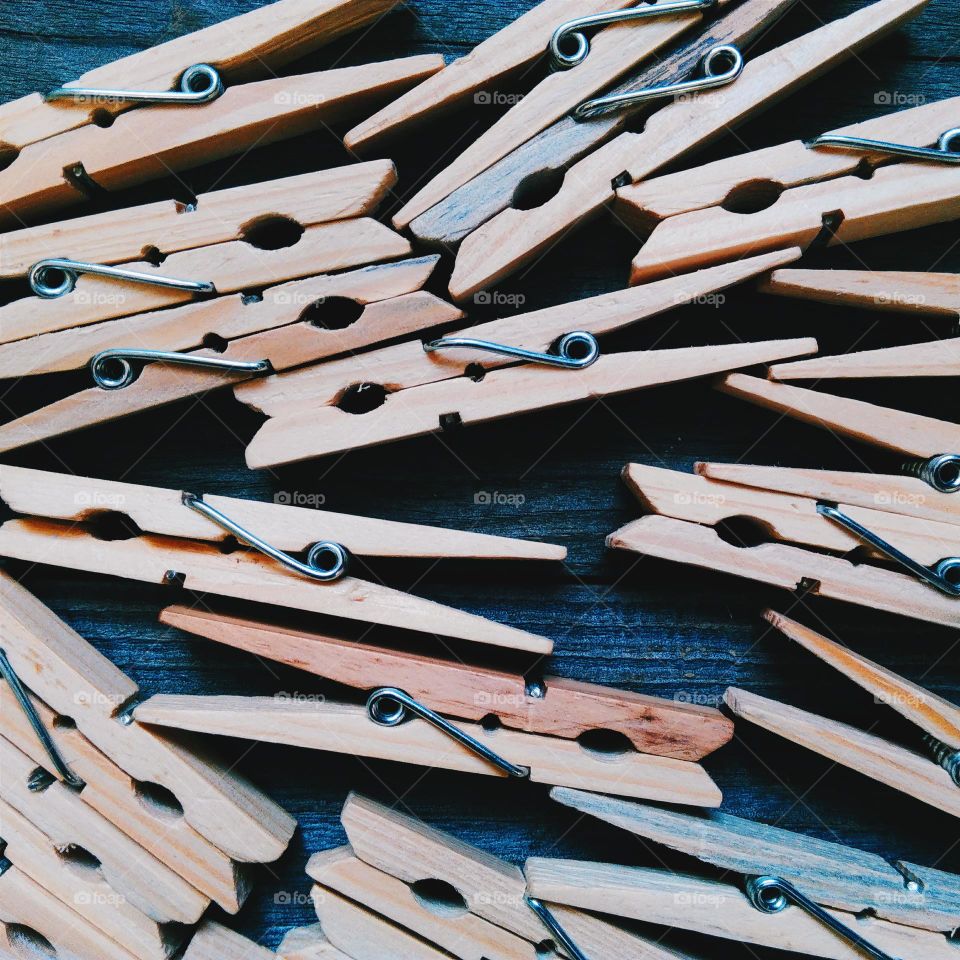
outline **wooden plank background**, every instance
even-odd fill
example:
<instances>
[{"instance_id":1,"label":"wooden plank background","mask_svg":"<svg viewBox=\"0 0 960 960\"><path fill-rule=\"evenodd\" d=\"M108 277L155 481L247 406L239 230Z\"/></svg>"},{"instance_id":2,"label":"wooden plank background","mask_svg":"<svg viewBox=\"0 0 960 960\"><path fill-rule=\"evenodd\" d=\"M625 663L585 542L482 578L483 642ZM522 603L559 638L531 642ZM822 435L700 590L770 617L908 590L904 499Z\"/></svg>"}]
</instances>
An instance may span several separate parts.
<instances>
[{"instance_id":1,"label":"wooden plank background","mask_svg":"<svg viewBox=\"0 0 960 960\"><path fill-rule=\"evenodd\" d=\"M243 466L243 449L259 420L225 391L9 456L9 462L179 488L269 499L284 491L321 495L329 509L561 542L571 551L566 566L377 563L375 572L395 586L550 636L557 642L551 672L712 705L732 683L916 744L915 729L760 624L759 612L769 604L830 632L863 653L950 698L960 698L960 660L955 632L822 601L807 602L729 577L605 552L603 536L639 513L617 477L629 459L684 468L704 458L842 469L897 469L897 459L717 395L703 384L689 384L405 442L272 472L252 473ZM300 820L301 829L284 859L264 870L250 904L229 924L272 947L291 926L312 922L303 867L308 853L344 842L337 815L348 790L364 791L520 864L527 855L585 856L642 864L690 865L550 804L545 788L223 740L224 751ZM956 821L743 724L734 743L706 762L726 794L725 810L917 863L960 871ZM11 563L9 569L150 692L326 694L325 684L234 651L217 649L156 624L157 611L172 599L167 589ZM5 99L49 88L95 65L258 6L258 0L21 0L0 5L0 95ZM810 135L905 104L960 95L960 7L952 0L933 0L921 19L745 127L703 156L718 156ZM828 353L951 335L949 322L850 311L768 298L740 288L718 306L687 306L617 338L617 347L649 347L813 334ZM532 5L532 0L414 0L378 25L290 68L295 71L428 51L456 58ZM639 241L607 217L577 234L526 275L509 279L497 292L517 298L517 309L533 309L622 286ZM188 173L184 179L195 192L350 162L334 133L326 131ZM960 270L956 223L810 256L811 266ZM460 142L493 121L498 109L480 105L399 145L400 201ZM851 383L837 391L955 420L951 383ZM83 376L0 384L4 419L78 388ZM864 6L867 0L806 0L765 41L765 46ZM773 957L773 953L669 933L666 940L707 957ZM159 183L115 198L118 206L183 192L179 184ZM7 285L5 300L24 295L23 287Z\"/></svg>"}]
</instances>

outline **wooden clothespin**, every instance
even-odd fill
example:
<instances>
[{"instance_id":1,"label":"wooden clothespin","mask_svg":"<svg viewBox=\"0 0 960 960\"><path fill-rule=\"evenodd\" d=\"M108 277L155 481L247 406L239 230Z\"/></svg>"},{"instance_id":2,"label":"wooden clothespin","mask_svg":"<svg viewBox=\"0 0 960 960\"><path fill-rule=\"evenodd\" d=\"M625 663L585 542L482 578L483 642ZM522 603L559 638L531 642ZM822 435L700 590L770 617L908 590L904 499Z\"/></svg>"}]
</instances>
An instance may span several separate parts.
<instances>
[{"instance_id":1,"label":"wooden clothespin","mask_svg":"<svg viewBox=\"0 0 960 960\"><path fill-rule=\"evenodd\" d=\"M625 470L626 482L651 513L611 534L607 542L612 547L735 574L790 590L804 589L805 593L838 599L941 624L960 624L960 608L950 569L940 563L958 541L958 526L935 521L746 487L654 467L630 463ZM739 546L722 538L715 527L728 518L748 516L771 537L847 553L868 544L872 556L892 557L909 571L904 573L778 542ZM928 569L908 551L937 566ZM893 557L891 540L903 548Z\"/></svg>"},{"instance_id":2,"label":"wooden clothespin","mask_svg":"<svg viewBox=\"0 0 960 960\"><path fill-rule=\"evenodd\" d=\"M733 735L733 725L717 710L556 677L529 678L463 662L419 655L313 633L307 633L176 605L161 612L161 622L367 692L386 687L399 688L430 709L448 717L477 721L493 715L507 728L573 740L591 731L609 731L623 736L640 752L684 760L699 760L726 744Z\"/></svg>"},{"instance_id":3,"label":"wooden clothespin","mask_svg":"<svg viewBox=\"0 0 960 960\"><path fill-rule=\"evenodd\" d=\"M849 126L806 142L795 141L699 167L619 190L622 216L639 224L656 224L633 262L631 282L640 283L756 253L794 246L846 244L867 238L952 220L960 216L960 168L951 149L927 149L956 123L960 99L955 97ZM911 151L929 153L926 159L911 158Z\"/></svg>"},{"instance_id":4,"label":"wooden clothespin","mask_svg":"<svg viewBox=\"0 0 960 960\"><path fill-rule=\"evenodd\" d=\"M616 188L644 179L669 162L678 159L810 81L916 15L926 6L925 0L879 0L853 14L812 31L755 58L737 73L725 63L711 62L709 70L732 81L720 89L674 100L647 119L643 133L623 133L570 168L558 193L542 205L528 210L506 209L470 235L461 244L449 291L457 301L489 287L538 255L578 223L600 211L613 198ZM724 56L728 62L734 56L728 52Z\"/></svg>"},{"instance_id":5,"label":"wooden clothespin","mask_svg":"<svg viewBox=\"0 0 960 960\"><path fill-rule=\"evenodd\" d=\"M592 398L701 377L717 372L815 352L815 340L799 339L602 355L596 337L685 303L701 291L721 289L755 274L767 262L758 258L735 265L732 270L700 273L686 283L670 281L636 295L623 291L467 328L423 346L420 342L401 344L365 355L363 388L373 400L358 407L356 364L334 361L276 378L268 384L249 384L236 389L238 398L270 416L246 449L250 467L265 467L528 412Z\"/></svg>"},{"instance_id":6,"label":"wooden clothespin","mask_svg":"<svg viewBox=\"0 0 960 960\"><path fill-rule=\"evenodd\" d=\"M960 318L960 276L953 274L815 270L777 270L760 287L765 292L826 303L846 305L880 311ZM883 348L836 356L819 357L799 363L774 365L768 373L776 380L932 376L955 376L960 374L960 338L954 337L923 343Z\"/></svg>"},{"instance_id":7,"label":"wooden clothespin","mask_svg":"<svg viewBox=\"0 0 960 960\"><path fill-rule=\"evenodd\" d=\"M724 696L728 706L738 716L947 813L960 817L960 709L955 705L776 612L768 611L765 618L778 630L833 667L920 728L930 752L929 757L853 727L731 687Z\"/></svg>"},{"instance_id":8,"label":"wooden clothespin","mask_svg":"<svg viewBox=\"0 0 960 960\"><path fill-rule=\"evenodd\" d=\"M907 469L929 482L935 489L950 488L951 463L960 462L960 428L957 424L843 397L741 374L735 372L718 381L716 388L725 393L810 424L822 427L843 435L921 459L908 465Z\"/></svg>"},{"instance_id":9,"label":"wooden clothespin","mask_svg":"<svg viewBox=\"0 0 960 960\"><path fill-rule=\"evenodd\" d=\"M392 220L399 230L406 227L490 167L637 68L640 64L702 22L706 4L699 0L683 0L659 10L655 5L632 8L630 4L600 3L569 4L562 1L542 3L535 10L552 36L549 43L543 42L540 52L548 52L553 72L521 97L494 125L408 200ZM402 97L346 136L348 146L356 132L362 144L365 132L377 129L379 117L394 113L422 89L450 83L456 69L456 64ZM524 39L534 40L534 34L523 27L523 18L486 42L501 58L510 47L508 32L523 30Z\"/></svg>"},{"instance_id":10,"label":"wooden clothespin","mask_svg":"<svg viewBox=\"0 0 960 960\"><path fill-rule=\"evenodd\" d=\"M264 377L422 329L444 326L463 317L460 311L423 289L439 258L431 255L285 283L265 290L259 300L252 303L242 294L34 337L0 347L0 370L3 376L22 376L34 372L76 369L88 363L98 366L96 385L56 401L0 426L0 449L12 449L153 408L246 379ZM136 364L145 363L137 375ZM217 339L210 347L210 333Z\"/></svg>"},{"instance_id":11,"label":"wooden clothespin","mask_svg":"<svg viewBox=\"0 0 960 960\"><path fill-rule=\"evenodd\" d=\"M244 14L91 70L52 94L35 93L0 106L0 138L6 146L18 151L29 145L82 126L95 124L148 101L117 96L96 97L92 94L76 98L67 92L79 88L109 88L127 91L182 92L184 72L197 63L211 66L228 85L263 75L379 18L397 4L395 0L279 0Z\"/></svg>"},{"instance_id":12,"label":"wooden clothespin","mask_svg":"<svg viewBox=\"0 0 960 960\"><path fill-rule=\"evenodd\" d=\"M0 858L0 956L14 960L27 956L51 956L73 958L77 960L142 960L109 935L92 924L64 901L8 861Z\"/></svg>"},{"instance_id":13,"label":"wooden clothespin","mask_svg":"<svg viewBox=\"0 0 960 960\"><path fill-rule=\"evenodd\" d=\"M135 708L138 721L160 727L289 745L462 772L499 776L698 806L717 806L722 800L719 788L698 763L631 751L613 753L589 752L576 741L507 729L491 731L477 723L452 723L397 688L378 688L364 705L330 701L316 702L270 697L157 695Z\"/></svg>"},{"instance_id":14,"label":"wooden clothespin","mask_svg":"<svg viewBox=\"0 0 960 960\"><path fill-rule=\"evenodd\" d=\"M115 277L85 276L77 279L73 288L56 297L37 296L25 298L0 307L5 342L15 341L36 347L37 336L159 310L195 299L196 291L167 287L168 281L179 283L181 278L198 278L204 292L224 295L259 286L272 286L287 280L407 256L412 252L408 241L372 218L357 218L307 227L292 246L265 250L245 241L232 241L174 253L159 266L140 261L121 265L146 281L118 281Z\"/></svg>"},{"instance_id":15,"label":"wooden clothespin","mask_svg":"<svg viewBox=\"0 0 960 960\"><path fill-rule=\"evenodd\" d=\"M119 115L107 130L89 123L26 146L0 174L0 224L10 226L81 202L91 195L116 191L263 145L286 139L367 110L371 104L381 103L442 68L443 57L429 55L233 85L211 101L200 104L148 106Z\"/></svg>"},{"instance_id":16,"label":"wooden clothespin","mask_svg":"<svg viewBox=\"0 0 960 960\"><path fill-rule=\"evenodd\" d=\"M454 956L467 960L536 960L539 946L554 936L527 902L526 882L519 868L416 820L356 794L350 794L343 809L342 820L350 846L314 855L308 866L308 874L318 882L313 894L324 930L336 946L356 960L375 960L366 954L354 956L349 932L363 930L365 936L384 935L400 928L435 949L424 957ZM557 908L557 917L591 956L627 957L639 960L678 960L680 955L606 921L575 909ZM464 906L460 916L446 916L429 908L413 894L431 881L451 886ZM360 905L364 912L345 916L340 901L346 899Z\"/></svg>"},{"instance_id":17,"label":"wooden clothespin","mask_svg":"<svg viewBox=\"0 0 960 960\"><path fill-rule=\"evenodd\" d=\"M551 798L575 810L723 869L753 877L772 875L789 881L822 905L857 914L867 911L879 918L910 927L950 934L960 926L960 876L902 861L890 863L875 854L714 811L695 815L563 788L553 788Z\"/></svg>"},{"instance_id":18,"label":"wooden clothespin","mask_svg":"<svg viewBox=\"0 0 960 960\"><path fill-rule=\"evenodd\" d=\"M140 695L136 685L12 578L0 572L0 632L2 648L14 675L57 714L71 718L82 737L131 778L126 785L105 779L113 773L73 737L62 730L52 732L55 747L60 746L88 779L77 797L96 811L102 805L122 804L124 789L136 793L144 824L150 823L150 811L139 798L158 794L155 819L169 833L168 843L196 861L187 875L191 883L231 910L230 893L225 892L221 851L241 863L274 861L284 852L296 826L294 819L244 780L212 760L198 757L183 745L128 719L129 708ZM61 761L59 767L50 760L42 764L45 770L61 779L77 777ZM204 846L191 831L208 841L215 850ZM231 896L242 903L242 881L241 890ZM162 799L166 790L175 799ZM176 823L181 818L190 831ZM38 763L31 761L31 773Z\"/></svg>"},{"instance_id":19,"label":"wooden clothespin","mask_svg":"<svg viewBox=\"0 0 960 960\"><path fill-rule=\"evenodd\" d=\"M960 499L933 488L920 477L797 468L775 467L745 464L697 463L695 469L701 476L731 484L811 498L815 500L883 510L890 513L960 525Z\"/></svg>"},{"instance_id":20,"label":"wooden clothespin","mask_svg":"<svg viewBox=\"0 0 960 960\"><path fill-rule=\"evenodd\" d=\"M283 960L282 956L278 958L276 954L243 936L211 920L207 920L196 931L184 955L183 960Z\"/></svg>"},{"instance_id":21,"label":"wooden clothespin","mask_svg":"<svg viewBox=\"0 0 960 960\"><path fill-rule=\"evenodd\" d=\"M555 182L557 171L569 168L627 128L634 115L633 111L593 116L585 123L568 114L537 133L535 125L528 139L411 221L409 230L423 241L451 247L503 211L529 196L530 187L547 190ZM676 49L661 55L656 63L638 70L610 91L613 96L661 87L702 71L703 57L713 48L733 45L743 52L793 6L795 0L745 0L711 22ZM612 26L597 36L588 61L569 72L572 82L582 82L585 73L604 65L608 48L630 29L632 39L641 44L649 31L671 29L680 22L671 18L655 24ZM493 142L483 137L468 155L476 158L478 167L496 155ZM499 128L505 134L513 129L517 111L509 112ZM551 86L566 91L567 80L550 80L541 89L548 91ZM414 212L412 207L404 212L401 222ZM548 111L545 92L540 105ZM417 199L418 207L433 198Z\"/></svg>"},{"instance_id":22,"label":"wooden clothespin","mask_svg":"<svg viewBox=\"0 0 960 960\"><path fill-rule=\"evenodd\" d=\"M925 957L948 958L953 947L949 939L958 919L958 877L905 863L892 865L871 854L718 813L697 817L572 791L553 791L557 801L643 837L689 854L724 870L723 880L654 869L585 862L534 858L527 861L525 870L531 895L549 902L603 910L614 915L813 956L851 960L867 955L885 959L918 960ZM742 875L739 886L729 883L729 873Z\"/></svg>"},{"instance_id":23,"label":"wooden clothespin","mask_svg":"<svg viewBox=\"0 0 960 960\"><path fill-rule=\"evenodd\" d=\"M550 653L553 644L545 638L345 574L352 554L369 556L563 559L566 550L553 545L353 516L288 505L191 494L178 491L4 466L0 467L0 496L12 510L30 519L9 521L0 528L0 555L160 584L181 580L187 589L452 637L538 653ZM123 514L143 534L124 540L102 540L83 523L105 513ZM217 545L232 535L257 552L226 553ZM310 551L305 563L285 551Z\"/></svg>"},{"instance_id":24,"label":"wooden clothespin","mask_svg":"<svg viewBox=\"0 0 960 960\"><path fill-rule=\"evenodd\" d=\"M620 11L635 5L636 0L543 0L526 13L476 47L469 55L454 61L438 74L424 81L351 130L344 138L348 149L362 151L373 143L422 124L427 120L462 105L472 94L479 103L494 103L498 85L509 80L524 68L529 68L546 54L555 30L572 17L589 17L608 11Z\"/></svg>"},{"instance_id":25,"label":"wooden clothespin","mask_svg":"<svg viewBox=\"0 0 960 960\"><path fill-rule=\"evenodd\" d=\"M138 960L166 960L184 938L186 929L157 923L130 903L110 885L100 872L94 859L86 859L73 848L62 850L44 833L12 806L0 799L0 849L8 864L75 911L78 918L100 931ZM4 724L9 719L4 706Z\"/></svg>"},{"instance_id":26,"label":"wooden clothespin","mask_svg":"<svg viewBox=\"0 0 960 960\"><path fill-rule=\"evenodd\" d=\"M384 159L201 194L191 203L167 200L0 234L0 278L27 277L38 263L55 256L108 265L134 260L150 250L152 259L162 259L184 250L243 240L255 245L266 232L285 227L289 236L282 240L295 238L298 228L373 214L398 178L393 163Z\"/></svg>"}]
</instances>

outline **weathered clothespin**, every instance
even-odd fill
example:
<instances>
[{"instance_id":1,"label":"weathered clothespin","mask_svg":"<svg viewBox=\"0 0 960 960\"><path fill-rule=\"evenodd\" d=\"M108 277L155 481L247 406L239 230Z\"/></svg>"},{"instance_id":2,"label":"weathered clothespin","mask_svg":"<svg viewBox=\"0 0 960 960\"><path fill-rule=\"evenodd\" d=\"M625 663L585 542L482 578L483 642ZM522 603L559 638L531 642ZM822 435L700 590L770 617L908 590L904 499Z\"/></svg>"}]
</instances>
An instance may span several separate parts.
<instances>
[{"instance_id":1,"label":"weathered clothespin","mask_svg":"<svg viewBox=\"0 0 960 960\"><path fill-rule=\"evenodd\" d=\"M270 416L247 448L247 463L252 467L272 466L467 424L482 422L592 398L710 375L717 372L815 352L815 340L802 339L603 354L596 338L759 274L777 258L794 259L792 250L681 278L672 279L641 291L620 291L458 330L424 345L418 341L391 346L365 354L359 383L355 358L330 361L264 381L239 386L235 392L240 399Z\"/></svg>"},{"instance_id":2,"label":"weathered clothespin","mask_svg":"<svg viewBox=\"0 0 960 960\"><path fill-rule=\"evenodd\" d=\"M507 208L472 233L461 244L449 288L454 299L461 300L493 285L545 250L575 225L595 214L614 198L615 190L644 179L669 162L677 160L814 79L921 12L927 0L879 0L846 17L813 30L752 59L725 86L690 97L679 97L648 117L642 133L624 132L569 168L558 191L542 205L526 209ZM706 59L704 68L708 74L728 70L733 55L727 52L719 63ZM726 18L719 19L713 29L720 28ZM749 33L754 23L742 24ZM701 57L705 51L694 45Z\"/></svg>"},{"instance_id":3,"label":"weathered clothespin","mask_svg":"<svg viewBox=\"0 0 960 960\"><path fill-rule=\"evenodd\" d=\"M949 938L960 920L960 878L941 871L903 863L889 864L879 856L715 812L694 816L576 791L554 790L551 795L563 805L697 858L724 871L720 879L646 868L564 860L528 859L525 869L531 894L548 902L602 910L614 915L803 954L845 960L868 956L883 960L918 960L925 957L947 958L953 948ZM730 882L730 873L743 877L739 886Z\"/></svg>"},{"instance_id":4,"label":"weathered clothespin","mask_svg":"<svg viewBox=\"0 0 960 960\"><path fill-rule=\"evenodd\" d=\"M610 547L726 572L811 595L828 597L946 625L960 624L959 590L953 583L951 543L960 547L960 527L952 523L741 486L701 476L632 463L624 471L625 481L651 514L626 525L608 537ZM775 542L740 544L722 538L716 528L733 517L747 517ZM867 545L871 557L893 558L906 573L792 545L800 543L846 555Z\"/></svg>"},{"instance_id":5,"label":"weathered clothespin","mask_svg":"<svg viewBox=\"0 0 960 960\"><path fill-rule=\"evenodd\" d=\"M12 520L0 527L0 555L159 584L181 583L187 589L468 640L538 653L550 653L553 644L545 638L348 575L350 555L424 557L563 559L566 550L555 545L358 517L288 505L212 496L4 466L0 468L0 498L25 519ZM106 512L128 517L142 533L127 539L100 539L87 522ZM232 535L253 550L226 553L218 545ZM305 562L286 551L308 554Z\"/></svg>"}]
</instances>

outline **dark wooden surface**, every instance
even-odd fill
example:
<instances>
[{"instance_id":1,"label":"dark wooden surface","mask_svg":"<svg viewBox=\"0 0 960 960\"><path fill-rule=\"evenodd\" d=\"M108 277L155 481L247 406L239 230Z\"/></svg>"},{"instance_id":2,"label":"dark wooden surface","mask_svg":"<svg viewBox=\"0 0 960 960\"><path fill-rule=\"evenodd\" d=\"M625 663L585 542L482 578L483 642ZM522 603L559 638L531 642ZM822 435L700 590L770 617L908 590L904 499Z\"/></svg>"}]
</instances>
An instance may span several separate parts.
<instances>
[{"instance_id":1,"label":"dark wooden surface","mask_svg":"<svg viewBox=\"0 0 960 960\"><path fill-rule=\"evenodd\" d=\"M376 573L398 587L548 635L557 642L551 672L665 696L716 704L728 684L744 686L916 744L915 730L833 673L761 626L759 612L771 603L947 697L960 700L960 669L955 632L821 601L809 603L732 578L606 552L603 536L639 513L617 477L629 459L684 468L699 458L833 468L890 470L897 459L716 395L705 385L692 383L322 460L275 473L245 470L242 452L259 419L223 392L8 456L10 462L165 486L270 499L278 490L323 494L329 509L555 541L570 547L566 566L378 563ZM302 827L284 859L264 871L247 907L228 923L272 947L291 926L312 922L303 867L309 852L344 842L337 815L348 790L361 790L520 864L527 855L583 856L642 864L689 865L552 805L543 788L267 746L222 742L239 767L297 816ZM725 792L727 811L916 862L960 871L957 821L743 724L734 743L706 762ZM140 683L145 692L255 693L324 691L324 684L233 651L217 649L156 624L157 612L171 597L163 588L9 563L10 570ZM95 65L257 6L256 0L21 0L0 4L0 98L48 88ZM951 0L932 0L923 18L723 141L709 156L764 146L886 112L884 97L937 99L960 94L960 8ZM815 334L828 352L947 336L948 322L855 312L770 299L745 289L732 292L721 307L686 307L619 337L617 345L647 347ZM373 29L310 58L310 67L431 51L457 57L533 4L528 0L415 0ZM639 242L608 218L578 233L525 277L504 282L501 293L523 296L527 310L619 287ZM956 223L810 256L811 265L954 271L960 269ZM314 169L350 160L331 131L188 173L183 180L193 192ZM398 198L408 195L460 137L474 135L494 118L489 107L472 109L396 146L401 175ZM841 385L842 392L949 418L956 412L950 383L920 382ZM76 387L80 380L69 376L0 386L4 419ZM766 43L864 6L865 0L809 0L796 8ZM666 940L705 957L775 956L742 946L669 933ZM182 184L162 183L116 198L119 205L185 192ZM522 496L522 505L482 505L483 491ZM22 288L9 286L3 297L22 296Z\"/></svg>"}]
</instances>

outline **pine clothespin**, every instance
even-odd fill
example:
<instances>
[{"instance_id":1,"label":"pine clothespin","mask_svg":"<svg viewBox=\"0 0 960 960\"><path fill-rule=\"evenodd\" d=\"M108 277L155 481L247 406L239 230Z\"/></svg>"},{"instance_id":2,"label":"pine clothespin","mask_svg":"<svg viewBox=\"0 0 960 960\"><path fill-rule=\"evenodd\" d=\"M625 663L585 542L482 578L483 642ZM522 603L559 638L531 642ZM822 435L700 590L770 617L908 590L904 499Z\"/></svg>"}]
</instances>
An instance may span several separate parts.
<instances>
[{"instance_id":1,"label":"pine clothespin","mask_svg":"<svg viewBox=\"0 0 960 960\"><path fill-rule=\"evenodd\" d=\"M794 259L792 250L661 283L643 291L621 291L466 328L424 345L419 341L391 346L363 355L363 382L358 384L355 358L336 360L236 388L237 397L270 416L246 449L250 467L266 467L575 402L705 376L713 373L816 351L815 341L803 339L602 354L597 337L676 307L708 292L723 289L767 270L774 258Z\"/></svg>"},{"instance_id":2,"label":"pine clothespin","mask_svg":"<svg viewBox=\"0 0 960 960\"><path fill-rule=\"evenodd\" d=\"M714 570L723 571L810 595L829 597L944 625L960 624L960 612L952 572L951 543L960 547L960 526L945 522L726 483L706 477L632 463L624 471L625 481L650 513L608 536L608 546ZM722 538L717 528L734 517L749 517L773 542L746 544ZM866 542L871 557L896 560L905 573L836 556L861 549ZM806 544L832 553L810 550L792 544Z\"/></svg>"}]
</instances>

